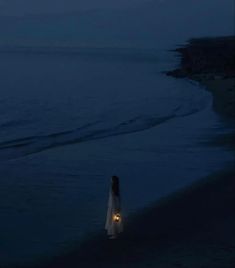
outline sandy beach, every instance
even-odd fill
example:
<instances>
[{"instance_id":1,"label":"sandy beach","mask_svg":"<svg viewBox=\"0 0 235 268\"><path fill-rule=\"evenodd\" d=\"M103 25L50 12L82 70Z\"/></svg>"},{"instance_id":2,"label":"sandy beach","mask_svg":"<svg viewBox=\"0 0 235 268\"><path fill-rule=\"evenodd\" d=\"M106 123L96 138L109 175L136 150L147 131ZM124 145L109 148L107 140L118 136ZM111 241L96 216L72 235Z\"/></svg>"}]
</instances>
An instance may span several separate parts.
<instances>
[{"instance_id":1,"label":"sandy beach","mask_svg":"<svg viewBox=\"0 0 235 268\"><path fill-rule=\"evenodd\" d=\"M178 267L230 268L234 267L235 259L235 228L234 224L235 218L235 198L234 194L235 188L235 170L219 172L193 185L189 188L183 190L157 202L155 206L147 208L126 223L124 234L116 240L108 240L104 233L100 234L85 243L79 248L72 252L49 261L46 265L39 265L34 267L62 268L69 267L157 267L169 268Z\"/></svg>"},{"instance_id":2,"label":"sandy beach","mask_svg":"<svg viewBox=\"0 0 235 268\"><path fill-rule=\"evenodd\" d=\"M231 268L235 265L235 169L223 170L201 180L184 189L158 201L125 221L125 231L117 240L108 240L104 231L85 242L78 248L69 249L67 254L63 254L33 267L47 268L88 267L148 267L171 268L178 267L187 268ZM184 76L199 81L213 94L214 102L214 109L222 115L223 120L228 120L230 125L234 123L234 72L226 71L218 76L214 73L213 77L208 78L208 72L194 73L187 74L184 69ZM229 135L215 137L214 141L208 140L208 146L225 146L230 150L234 150L234 132ZM182 70L173 72L175 76L182 77Z\"/></svg>"}]
</instances>

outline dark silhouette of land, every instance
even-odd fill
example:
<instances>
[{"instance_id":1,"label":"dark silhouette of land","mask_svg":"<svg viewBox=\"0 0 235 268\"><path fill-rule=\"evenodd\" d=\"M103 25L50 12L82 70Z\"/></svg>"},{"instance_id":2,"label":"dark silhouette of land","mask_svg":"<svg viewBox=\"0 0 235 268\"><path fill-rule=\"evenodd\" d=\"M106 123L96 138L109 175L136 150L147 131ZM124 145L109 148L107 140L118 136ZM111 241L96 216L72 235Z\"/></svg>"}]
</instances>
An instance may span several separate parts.
<instances>
[{"instance_id":1,"label":"dark silhouette of land","mask_svg":"<svg viewBox=\"0 0 235 268\"><path fill-rule=\"evenodd\" d=\"M178 78L182 78L186 77L199 82L206 86L207 89L211 91L214 97L214 109L222 114L232 117L235 117L235 36L230 37L209 38L193 39L184 47L179 48L174 51L178 52L181 56L181 64L179 68L175 70L167 72L168 75Z\"/></svg>"}]
</instances>

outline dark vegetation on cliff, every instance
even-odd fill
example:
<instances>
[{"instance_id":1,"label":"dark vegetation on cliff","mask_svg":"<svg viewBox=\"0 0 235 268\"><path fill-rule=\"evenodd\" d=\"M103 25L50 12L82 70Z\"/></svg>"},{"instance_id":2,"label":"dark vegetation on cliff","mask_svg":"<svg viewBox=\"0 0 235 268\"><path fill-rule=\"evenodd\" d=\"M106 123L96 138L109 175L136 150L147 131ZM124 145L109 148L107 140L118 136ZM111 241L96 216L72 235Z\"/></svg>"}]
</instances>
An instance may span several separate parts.
<instances>
[{"instance_id":1,"label":"dark vegetation on cliff","mask_svg":"<svg viewBox=\"0 0 235 268\"><path fill-rule=\"evenodd\" d=\"M226 78L229 77L235 77L235 36L233 37L207 38L195 39L191 39L186 47L179 48L175 50L181 54L181 67L175 70L167 72L167 74L177 77L184 77L197 74L204 74L219 75Z\"/></svg>"},{"instance_id":2,"label":"dark vegetation on cliff","mask_svg":"<svg viewBox=\"0 0 235 268\"><path fill-rule=\"evenodd\" d=\"M181 54L181 63L179 68L175 70L167 72L166 74L177 78L182 78L186 77L199 82L207 88L213 95L213 106L214 110L224 115L235 118L235 35L230 37L207 38L191 39L188 44L184 47L174 50Z\"/></svg>"}]
</instances>

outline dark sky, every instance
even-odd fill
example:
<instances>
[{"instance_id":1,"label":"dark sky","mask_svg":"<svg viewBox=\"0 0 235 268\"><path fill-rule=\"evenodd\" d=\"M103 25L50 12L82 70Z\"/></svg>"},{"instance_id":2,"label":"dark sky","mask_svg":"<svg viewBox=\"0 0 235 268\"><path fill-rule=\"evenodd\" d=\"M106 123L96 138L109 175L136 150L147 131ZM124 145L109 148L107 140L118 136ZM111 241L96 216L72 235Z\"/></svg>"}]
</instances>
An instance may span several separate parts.
<instances>
[{"instance_id":1,"label":"dark sky","mask_svg":"<svg viewBox=\"0 0 235 268\"><path fill-rule=\"evenodd\" d=\"M11 15L39 14L48 13L62 13L74 11L78 11L90 9L119 8L132 7L137 7L143 4L151 2L160 5L168 5L168 9L175 8L176 3L178 7L183 7L189 3L193 5L197 3L205 8L212 8L214 3L215 8L219 2L223 3L234 2L234 0L0 0L0 14ZM184 11L187 12L187 9ZM213 10L210 11L213 12Z\"/></svg>"},{"instance_id":2,"label":"dark sky","mask_svg":"<svg viewBox=\"0 0 235 268\"><path fill-rule=\"evenodd\" d=\"M11 44L35 45L46 44L100 46L111 46L164 47L182 43L190 38L211 36L228 35L234 34L234 0L117 0L4 0L0 0L0 45Z\"/></svg>"},{"instance_id":3,"label":"dark sky","mask_svg":"<svg viewBox=\"0 0 235 268\"><path fill-rule=\"evenodd\" d=\"M86 9L107 8L113 8L132 7L137 5L140 3L144 3L152 0L0 0L1 5L0 6L0 10L1 8L0 14L6 14L11 15L15 14L19 15L33 13L55 13L59 12L60 13L73 11L77 11ZM156 0L161 2L162 0Z\"/></svg>"}]
</instances>

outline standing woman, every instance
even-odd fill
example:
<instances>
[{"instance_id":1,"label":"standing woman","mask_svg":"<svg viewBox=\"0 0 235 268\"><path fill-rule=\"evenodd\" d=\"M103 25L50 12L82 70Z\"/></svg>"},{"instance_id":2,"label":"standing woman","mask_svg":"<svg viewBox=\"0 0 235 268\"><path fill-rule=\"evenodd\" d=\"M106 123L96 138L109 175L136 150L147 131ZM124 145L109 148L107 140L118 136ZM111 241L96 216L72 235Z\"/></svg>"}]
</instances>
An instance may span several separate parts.
<instances>
[{"instance_id":1,"label":"standing woman","mask_svg":"<svg viewBox=\"0 0 235 268\"><path fill-rule=\"evenodd\" d=\"M111 180L111 187L109 195L108 208L106 221L105 228L107 231L108 237L109 235L111 239L113 239L117 238L117 235L123 231L123 225L121 211L120 191L119 184L119 179L117 176L113 176Z\"/></svg>"}]
</instances>

